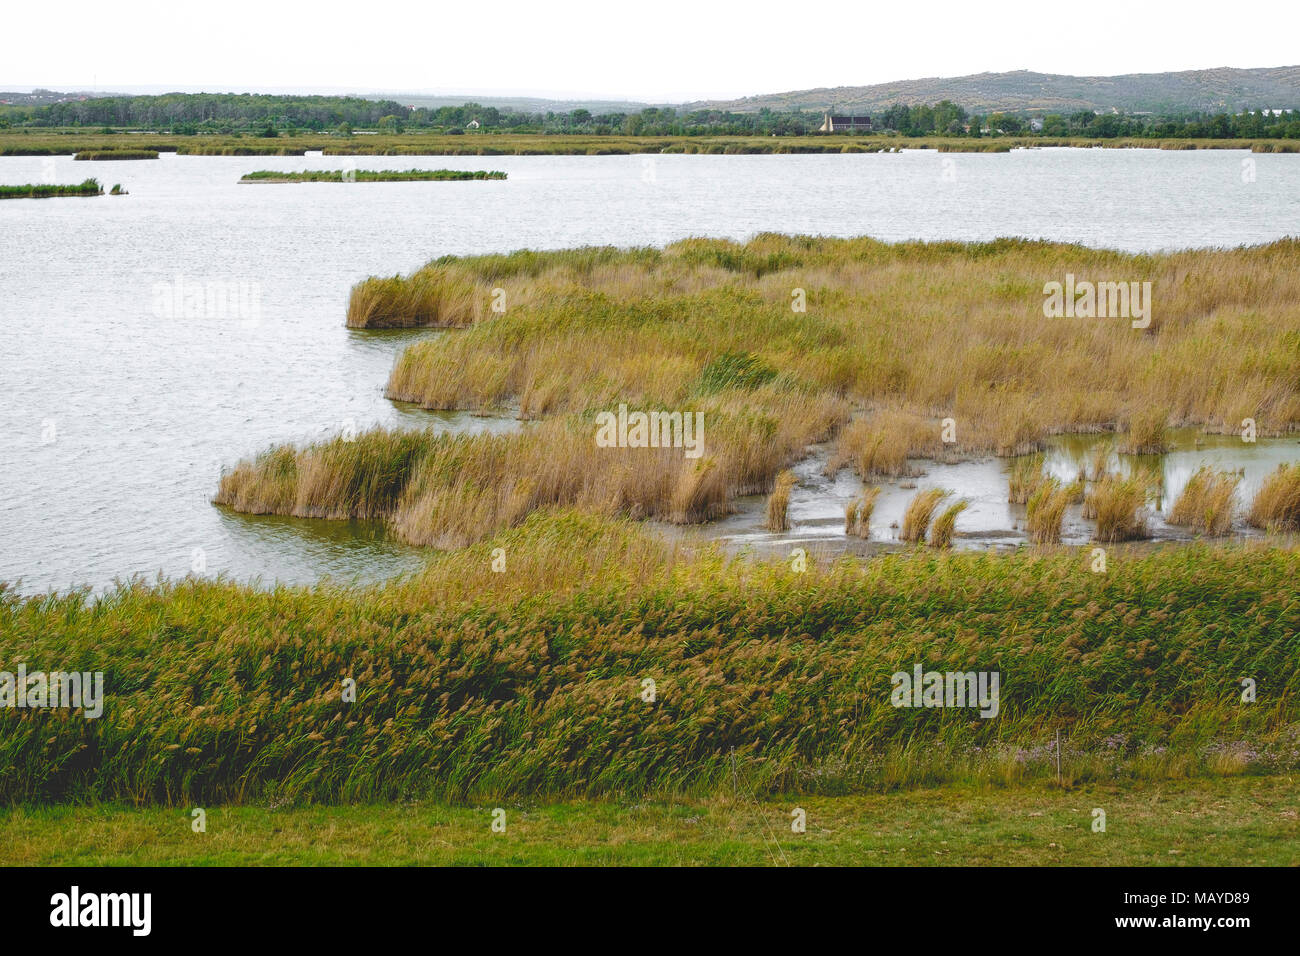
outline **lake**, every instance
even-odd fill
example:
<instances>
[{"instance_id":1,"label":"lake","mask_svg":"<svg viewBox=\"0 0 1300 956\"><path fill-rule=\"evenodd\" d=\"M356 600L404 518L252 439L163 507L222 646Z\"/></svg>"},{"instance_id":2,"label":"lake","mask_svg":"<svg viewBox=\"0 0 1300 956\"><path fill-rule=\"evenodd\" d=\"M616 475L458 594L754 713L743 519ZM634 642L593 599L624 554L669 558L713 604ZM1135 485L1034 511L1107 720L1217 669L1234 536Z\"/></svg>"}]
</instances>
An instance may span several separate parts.
<instances>
[{"instance_id":1,"label":"lake","mask_svg":"<svg viewBox=\"0 0 1300 956\"><path fill-rule=\"evenodd\" d=\"M1 157L0 183L77 182L89 176L127 188L130 196L0 202L0 432L6 453L0 476L0 580L20 580L22 592L81 586L103 588L119 577L204 573L266 583L371 580L418 568L422 553L391 541L374 525L232 515L210 505L221 467L278 442L302 441L377 424L476 430L514 428L510 420L428 412L388 402L381 393L394 357L405 344L431 332L352 332L342 326L349 287L367 275L406 272L439 255L595 244L658 245L692 235L745 238L759 231L963 240L1022 235L1141 251L1265 242L1300 232L1300 155L1217 151L1034 149L1002 154L899 153L796 156L430 157L163 157L157 161L75 162L70 157ZM254 169L367 169L503 169L506 182L239 185L239 176ZM196 288L224 294L212 313L186 314L185 293Z\"/></svg>"}]
</instances>

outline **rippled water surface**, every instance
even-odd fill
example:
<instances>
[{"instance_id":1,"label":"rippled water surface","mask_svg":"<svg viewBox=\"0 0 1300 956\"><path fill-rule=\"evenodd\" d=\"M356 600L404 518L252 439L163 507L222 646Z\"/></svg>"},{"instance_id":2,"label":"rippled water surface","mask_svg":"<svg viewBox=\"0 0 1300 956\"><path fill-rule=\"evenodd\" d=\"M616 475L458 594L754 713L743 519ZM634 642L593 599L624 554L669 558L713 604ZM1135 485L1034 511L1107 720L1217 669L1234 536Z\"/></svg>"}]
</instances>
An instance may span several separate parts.
<instances>
[{"instance_id":1,"label":"rippled water surface","mask_svg":"<svg viewBox=\"0 0 1300 956\"><path fill-rule=\"evenodd\" d=\"M342 326L348 288L366 275L406 272L438 255L597 243L660 244L690 235L746 237L760 231L964 240L1017 234L1139 250L1263 242L1300 231L1300 156L1221 151L1027 150L1004 154L899 154L804 156L358 157L359 168L487 168L507 171L506 182L238 185L240 174L255 169L343 168L343 157L164 157L156 161L92 163L19 157L0 158L0 183L75 182L92 175L130 191L125 197L0 202L0 580L22 579L23 590L106 585L119 576L204 572L267 582L372 579L418 567L420 553L390 541L374 526L231 515L209 504L221 467L269 446L381 423L475 429L510 427L508 422L398 407L381 391L397 350L424 333L349 332ZM169 314L170 292L221 283L231 294L215 315ZM1242 181L1245 160L1254 161L1254 182Z\"/></svg>"}]
</instances>

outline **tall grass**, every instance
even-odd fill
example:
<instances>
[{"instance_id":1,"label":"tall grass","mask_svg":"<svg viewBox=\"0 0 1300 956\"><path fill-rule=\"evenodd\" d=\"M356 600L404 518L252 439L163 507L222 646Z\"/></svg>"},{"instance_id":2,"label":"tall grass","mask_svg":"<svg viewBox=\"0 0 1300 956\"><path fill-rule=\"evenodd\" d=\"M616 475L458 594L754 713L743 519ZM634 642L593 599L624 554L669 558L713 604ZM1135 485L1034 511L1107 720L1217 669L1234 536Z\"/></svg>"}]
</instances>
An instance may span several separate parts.
<instances>
[{"instance_id":1,"label":"tall grass","mask_svg":"<svg viewBox=\"0 0 1300 956\"><path fill-rule=\"evenodd\" d=\"M582 423L625 402L632 409L703 410L710 416L708 465L650 467L628 479L605 477L589 449L575 451L566 491L524 493L524 474L507 476L503 502L493 503L489 478L472 487L445 471L423 480L428 508L466 507L489 522L472 532L439 517L449 540L473 540L514 517L514 509L599 499L598 512L656 515L689 522L726 512L728 495L770 493L773 479L815 442L833 441L827 471L851 467L868 480L908 474L910 459L1032 451L1054 432L1111 430L1126 422L1130 449L1159 448L1169 420L1222 428L1249 415L1268 433L1300 427L1300 385L1292 372L1300 356L1300 240L1253 248L1139 256L1014 239L983 243L899 243L762 234L747 243L691 238L660 249L598 247L438 259L408 276L368 279L352 289L347 323L354 327L429 325L456 330L409 346L396 359L385 395L429 408L511 413L530 421ZM1163 290L1150 329L1134 330L1124 322L1042 320L1043 281L1066 275L1151 281ZM1011 498L1028 501L1038 480L1032 459L1014 464ZM432 523L424 518L398 524L414 540L444 540L419 531ZM1224 345L1213 364L1204 360L1207 341ZM795 289L804 290L807 312L791 309ZM494 440L476 447L486 462L496 456ZM955 423L956 441L943 438L945 417ZM1255 319L1261 306L1270 309L1268 325Z\"/></svg>"},{"instance_id":2,"label":"tall grass","mask_svg":"<svg viewBox=\"0 0 1300 956\"><path fill-rule=\"evenodd\" d=\"M1123 454L1162 454L1168 451L1169 447L1167 423L1168 409L1144 407L1129 417L1126 433L1119 449Z\"/></svg>"},{"instance_id":3,"label":"tall grass","mask_svg":"<svg viewBox=\"0 0 1300 956\"><path fill-rule=\"evenodd\" d=\"M1238 473L1226 472L1203 466L1192 475L1171 510L1168 519L1170 524L1190 527L1202 533L1210 535L1226 535L1232 528L1235 495L1242 476Z\"/></svg>"},{"instance_id":4,"label":"tall grass","mask_svg":"<svg viewBox=\"0 0 1300 956\"><path fill-rule=\"evenodd\" d=\"M588 408L643 395L668 403L680 402L704 385L704 370L727 355L747 355L782 380L867 410L842 436L833 461L873 475L900 475L909 457L952 452L1014 454L1035 450L1050 433L1127 428L1126 450L1149 451L1163 447L1167 418L1213 428L1235 427L1248 414L1273 434L1300 426L1300 388L1288 371L1300 357L1299 240L1286 240L1252 249L1194 251L1142 256L1015 239L984 243L899 243L764 234L745 244L692 238L660 249L586 249L441 259L409 276L368 280L355 289L348 324L455 325L465 333L414 344L401 355L388 384L389 395L433 408L490 407L508 399L558 410ZM1135 330L1119 321L1046 322L1042 319L1043 283L1066 274L1149 282L1163 291L1149 330ZM956 421L957 447L940 443L939 418ZM806 290L808 312L791 312L791 289ZM1213 364L1203 359L1206 341L1226 346ZM1251 317L1265 304L1274 320L1263 328Z\"/></svg>"},{"instance_id":5,"label":"tall grass","mask_svg":"<svg viewBox=\"0 0 1300 956\"><path fill-rule=\"evenodd\" d=\"M1300 532L1300 464L1283 464L1265 478L1251 505L1247 520L1252 526L1272 531L1285 532Z\"/></svg>"},{"instance_id":6,"label":"tall grass","mask_svg":"<svg viewBox=\"0 0 1300 956\"><path fill-rule=\"evenodd\" d=\"M369 278L352 289L347 310L346 325L353 328L436 327L464 327L481 317L487 305L469 282L436 269L426 269L407 280L395 276L390 279Z\"/></svg>"},{"instance_id":7,"label":"tall grass","mask_svg":"<svg viewBox=\"0 0 1300 956\"><path fill-rule=\"evenodd\" d=\"M1036 544L1055 544L1060 542L1063 520L1066 509L1075 495L1074 485L1064 485L1054 477L1047 477L1041 481L1027 502L1026 529L1029 540Z\"/></svg>"},{"instance_id":8,"label":"tall grass","mask_svg":"<svg viewBox=\"0 0 1300 956\"><path fill-rule=\"evenodd\" d=\"M1069 744L1065 770L1084 782L1216 772L1224 749L1244 754L1247 772L1296 772L1295 734L1300 715L1300 605L1293 599L1299 559L1295 550L1241 546L1110 553L1108 574L1093 574L1078 554L909 553L791 571L789 567L674 552L628 526L569 512L533 515L524 526L470 549L436 557L422 574L382 586L255 589L220 580L124 584L108 592L20 597L0 587L0 657L9 669L103 671L104 715L95 721L63 710L0 708L0 802L17 803L124 801L186 807L211 803L295 803L443 798L451 800L730 791L733 764L760 791L846 793L1012 774L1047 778L1055 772L1049 741L1058 727ZM1000 715L986 720L965 709L892 707L891 675L920 663L928 670L1000 672ZM1258 703L1242 707L1237 686L1242 674L1267 675ZM509 555L508 573L491 571L495 547ZM656 702L640 699L645 677L656 680ZM354 702L342 699L348 678L357 684Z\"/></svg>"},{"instance_id":9,"label":"tall grass","mask_svg":"<svg viewBox=\"0 0 1300 956\"><path fill-rule=\"evenodd\" d=\"M936 549L947 549L951 548L954 535L956 518L969 507L969 501L962 499L957 501L944 510L934 522L930 532L929 544Z\"/></svg>"},{"instance_id":10,"label":"tall grass","mask_svg":"<svg viewBox=\"0 0 1300 956\"><path fill-rule=\"evenodd\" d=\"M859 495L851 499L846 506L846 514L845 531L847 535L869 540L871 521L876 501L882 490L879 486L865 487Z\"/></svg>"},{"instance_id":11,"label":"tall grass","mask_svg":"<svg viewBox=\"0 0 1300 956\"><path fill-rule=\"evenodd\" d=\"M919 491L906 506L900 537L903 542L918 543L924 541L932 519L934 511L941 500L951 494L949 490L938 488L932 488Z\"/></svg>"},{"instance_id":12,"label":"tall grass","mask_svg":"<svg viewBox=\"0 0 1300 956\"><path fill-rule=\"evenodd\" d=\"M291 514L304 517L382 519L388 521L399 538L414 544L459 548L521 521L534 509L572 505L602 515L660 519L681 524L711 520L727 513L733 497L771 486L774 476L802 452L804 420L792 414L781 424L751 414L729 414L725 401L713 401L705 414L707 455L691 460L682 448L602 448L595 443L595 424L578 416L550 420L518 433L505 435L456 435L374 429L349 441L339 438L298 449L282 446L223 473L214 502L243 512Z\"/></svg>"},{"instance_id":13,"label":"tall grass","mask_svg":"<svg viewBox=\"0 0 1300 956\"><path fill-rule=\"evenodd\" d=\"M768 530L776 532L784 532L789 530L791 526L788 515L789 498L792 489L797 482L796 476L788 470L780 473L777 477L774 489L767 502L764 527Z\"/></svg>"},{"instance_id":14,"label":"tall grass","mask_svg":"<svg viewBox=\"0 0 1300 956\"><path fill-rule=\"evenodd\" d=\"M1043 470L1044 458L1040 453L1014 458L1010 469L1008 503L1026 504L1043 484L1046 479Z\"/></svg>"},{"instance_id":15,"label":"tall grass","mask_svg":"<svg viewBox=\"0 0 1300 956\"><path fill-rule=\"evenodd\" d=\"M1088 492L1086 514L1095 518L1096 524L1095 540L1104 543L1112 543L1144 538L1148 533L1145 508L1150 492L1149 482L1141 476L1125 477L1115 474L1108 474Z\"/></svg>"}]
</instances>

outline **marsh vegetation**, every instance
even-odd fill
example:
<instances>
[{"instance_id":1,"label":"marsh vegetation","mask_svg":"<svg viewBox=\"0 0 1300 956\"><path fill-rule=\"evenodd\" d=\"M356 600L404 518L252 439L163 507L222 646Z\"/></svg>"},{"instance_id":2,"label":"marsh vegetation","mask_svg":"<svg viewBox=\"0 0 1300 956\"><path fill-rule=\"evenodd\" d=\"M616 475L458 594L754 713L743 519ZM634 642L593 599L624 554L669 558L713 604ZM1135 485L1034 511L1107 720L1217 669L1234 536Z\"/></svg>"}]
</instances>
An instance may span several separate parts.
<instances>
[{"instance_id":1,"label":"marsh vegetation","mask_svg":"<svg viewBox=\"0 0 1300 956\"><path fill-rule=\"evenodd\" d=\"M59 185L51 184L0 185L0 199L46 198L92 196L102 195L104 191L100 183L95 178L88 178L80 183ZM114 195L118 194L119 186L114 186Z\"/></svg>"},{"instance_id":2,"label":"marsh vegetation","mask_svg":"<svg viewBox=\"0 0 1300 956\"><path fill-rule=\"evenodd\" d=\"M463 545L510 526L541 506L577 506L599 513L694 523L724 515L735 496L772 493L775 479L817 441L831 442L827 473L851 469L866 482L905 475L917 459L952 461L979 455L1030 456L1058 433L1115 432L1120 455L1151 456L1166 449L1171 426L1232 433L1250 418L1264 435L1286 434L1300 425L1300 282L1294 279L1300 245L1293 239L1249 249L1137 255L1010 239L987 243L886 243L767 234L746 243L694 238L659 249L592 248L439 259L407 276L367 279L353 288L346 321L353 328L437 327L455 332L416 343L402 351L387 382L387 397L427 408L510 414L540 424L519 435L447 440L374 432L345 450L331 445L278 449L225 473L216 500L238 510L338 517L385 517L405 541ZM1150 479L1113 472L1107 447L1086 474L1040 494L1041 460L1030 457L1013 466L1010 500L1033 505L1031 535L1046 544L1058 539L1063 504L1082 503L1103 542L1144 536ZM622 402L638 407L697 410L709 423L705 456L694 462L676 448L604 450L592 442L592 416ZM1044 318L1043 283L1066 273L1153 282L1156 304L1149 327L1136 330L1125 320ZM362 474L390 474L382 502L353 494ZM953 441L943 440L943 420L953 422Z\"/></svg>"}]
</instances>

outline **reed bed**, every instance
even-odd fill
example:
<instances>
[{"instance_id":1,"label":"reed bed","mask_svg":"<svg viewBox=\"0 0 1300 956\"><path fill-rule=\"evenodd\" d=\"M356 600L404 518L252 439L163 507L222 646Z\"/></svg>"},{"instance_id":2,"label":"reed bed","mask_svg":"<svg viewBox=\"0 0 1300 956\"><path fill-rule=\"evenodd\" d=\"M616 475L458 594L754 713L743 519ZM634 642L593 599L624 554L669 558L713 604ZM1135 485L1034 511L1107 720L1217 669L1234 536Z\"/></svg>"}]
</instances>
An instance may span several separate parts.
<instances>
[{"instance_id":1,"label":"reed bed","mask_svg":"<svg viewBox=\"0 0 1300 956\"><path fill-rule=\"evenodd\" d=\"M443 169L431 170L410 169L405 171L393 170L326 170L288 171L259 170L245 174L240 178L240 183L313 183L437 181L464 181L505 180L507 176L505 172L479 170L475 171Z\"/></svg>"},{"instance_id":2,"label":"reed bed","mask_svg":"<svg viewBox=\"0 0 1300 956\"><path fill-rule=\"evenodd\" d=\"M1032 453L1053 432L1127 430L1127 449L1149 451L1162 446L1169 420L1222 430L1252 416L1263 432L1277 434L1300 427L1300 384L1293 374L1300 336L1300 240L1251 248L1138 255L1013 239L982 243L900 243L762 234L746 243L692 238L659 249L598 247L438 259L409 275L367 279L352 290L346 322L356 328L432 326L456 331L408 346L397 358L385 395L428 408L505 413L539 421L583 421L612 408L706 409L726 435L710 466L696 465L669 496L661 490L669 475L657 466L623 483L590 478L614 497L598 513L640 513L686 522L725 512L726 494L768 494L775 477L816 441L833 440L827 471L851 466L866 479L906 475L910 458ZM1068 273L1097 280L1150 281L1159 291L1148 329L1106 319L1044 319L1043 284ZM512 506L482 507L487 525L445 540L476 540L512 516ZM442 506L488 500L482 491L453 488L452 473L443 473ZM540 495L513 491L522 508L574 502L574 494ZM1012 482L1011 497L1027 503L1038 480L1030 472ZM400 532L411 540L443 540L423 533L423 518ZM275 495L231 498L233 507L261 507ZM574 474L588 476L595 463L578 452ZM1213 363L1204 360L1207 341L1220 345Z\"/></svg>"},{"instance_id":3,"label":"reed bed","mask_svg":"<svg viewBox=\"0 0 1300 956\"><path fill-rule=\"evenodd\" d=\"M1282 464L1264 480L1253 501L1247 519L1252 526L1271 531L1286 532L1300 531L1300 464Z\"/></svg>"},{"instance_id":4,"label":"reed bed","mask_svg":"<svg viewBox=\"0 0 1300 956\"><path fill-rule=\"evenodd\" d=\"M1170 511L1168 522L1173 525L1190 527L1206 535L1219 536L1228 534L1232 527L1236 492L1242 477L1239 473L1223 471L1204 466L1194 473Z\"/></svg>"},{"instance_id":5,"label":"reed bed","mask_svg":"<svg viewBox=\"0 0 1300 956\"><path fill-rule=\"evenodd\" d=\"M1026 530L1029 540L1035 544L1056 544L1061 542L1062 526L1066 509L1076 495L1075 485L1065 485L1054 477L1045 477L1027 501Z\"/></svg>"},{"instance_id":6,"label":"reed bed","mask_svg":"<svg viewBox=\"0 0 1300 956\"><path fill-rule=\"evenodd\" d=\"M1119 447L1119 451L1124 454L1162 454L1168 451L1169 446L1167 422L1168 418L1168 410L1159 408L1144 408L1130 417L1125 436Z\"/></svg>"},{"instance_id":7,"label":"reed bed","mask_svg":"<svg viewBox=\"0 0 1300 956\"><path fill-rule=\"evenodd\" d=\"M436 798L468 803L512 797L730 793L733 766L760 792L851 793L968 780L1054 779L1054 731L1069 741L1065 771L1081 782L1184 777L1192 774L1294 772L1300 705L1300 606L1293 600L1299 557L1293 549L1195 544L1176 550L1112 551L1107 574L1094 574L1079 554L906 553L791 572L788 562L766 564L674 552L628 525L572 512L546 512L480 546L435 558L425 572L385 586L256 589L224 581L194 579L166 584L125 583L108 592L20 597L0 587L0 657L9 669L103 671L105 698L101 719L57 709L0 708L0 801L10 804L123 802L180 807L221 803L285 805ZM993 720L959 708L898 708L891 704L891 674L926 670L1000 673L1000 708ZM1241 705L1241 675L1265 675L1257 703ZM508 573L491 572L496 547L509 555ZM640 699L647 676L658 685L654 704ZM356 683L355 701L342 696L348 678Z\"/></svg>"},{"instance_id":8,"label":"reed bed","mask_svg":"<svg viewBox=\"0 0 1300 956\"><path fill-rule=\"evenodd\" d=\"M936 518L930 531L929 544L936 549L950 549L955 532L955 522L957 517L969 507L969 502L965 499L961 499L949 506Z\"/></svg>"},{"instance_id":9,"label":"reed bed","mask_svg":"<svg viewBox=\"0 0 1300 956\"><path fill-rule=\"evenodd\" d=\"M51 184L0 185L0 199L47 198L97 196L102 195L104 191L102 186L95 178L89 178L78 184L57 185Z\"/></svg>"},{"instance_id":10,"label":"reed bed","mask_svg":"<svg viewBox=\"0 0 1300 956\"><path fill-rule=\"evenodd\" d=\"M908 543L919 543L925 540L934 512L940 501L952 493L948 489L932 488L919 491L912 499L905 510L900 539Z\"/></svg>"},{"instance_id":11,"label":"reed bed","mask_svg":"<svg viewBox=\"0 0 1300 956\"><path fill-rule=\"evenodd\" d=\"M777 477L774 489L767 501L764 528L774 532L787 532L791 526L788 515L788 507L791 490L797 484L797 478L793 473L787 470L780 473Z\"/></svg>"},{"instance_id":12,"label":"reed bed","mask_svg":"<svg viewBox=\"0 0 1300 956\"><path fill-rule=\"evenodd\" d=\"M1047 479L1043 471L1044 458L1040 453L1014 458L1010 468L1008 502L1016 504L1026 504L1034 495Z\"/></svg>"},{"instance_id":13,"label":"reed bed","mask_svg":"<svg viewBox=\"0 0 1300 956\"><path fill-rule=\"evenodd\" d=\"M658 249L586 249L439 260L409 276L367 280L354 291L349 323L448 324L437 304L441 287L451 285L450 310L465 333L411 346L400 358L389 381L389 395L433 408L493 407L507 398L552 409L581 409L619 397L617 390L678 403L698 389L704 368L727 353L749 353L776 375L808 390L844 398L868 412L844 434L838 464L861 465L871 474L898 474L907 457L948 452L1018 454L1033 449L1052 433L1129 428L1129 448L1148 450L1163 444L1164 411L1183 423L1234 428L1248 412L1268 434L1300 427L1300 389L1287 371L1300 335L1300 281L1289 272L1300 262L1300 241L1286 240L1258 248L1140 256L1013 239L986 243L878 243L873 240L761 235L746 244L693 238ZM1150 282L1159 290L1148 330L1105 319L1045 320L1042 285L1067 274ZM956 421L956 446L940 442L940 418ZM1202 359L1206 340L1226 346L1214 364ZM791 311L792 290L805 290L807 313ZM1267 307L1272 321L1263 328L1250 316Z\"/></svg>"},{"instance_id":14,"label":"reed bed","mask_svg":"<svg viewBox=\"0 0 1300 956\"><path fill-rule=\"evenodd\" d=\"M1143 476L1124 477L1116 474L1108 474L1089 491L1086 500L1085 516L1096 520L1095 540L1104 543L1115 543L1148 537L1147 518L1145 509L1150 493L1150 485Z\"/></svg>"},{"instance_id":15,"label":"reed bed","mask_svg":"<svg viewBox=\"0 0 1300 956\"><path fill-rule=\"evenodd\" d=\"M468 436L374 429L349 441L339 438L301 448L279 447L224 472L214 502L245 513L272 513L331 519L383 519L400 539L415 544L446 548L467 546L496 531L514 526L539 507L574 506L602 515L656 518L678 524L699 523L727 514L734 496L769 490L776 475L801 455L809 435L828 431L839 412L834 406L823 408L821 421L809 407L776 421L716 400L703 404L704 446L698 459L687 458L684 448L599 448L592 420L574 416L552 419L515 434Z\"/></svg>"},{"instance_id":16,"label":"reed bed","mask_svg":"<svg viewBox=\"0 0 1300 956\"><path fill-rule=\"evenodd\" d=\"M862 493L850 500L846 507L845 534L867 540L870 536L871 520L876 502L881 492L881 488L877 486L870 486L863 489Z\"/></svg>"},{"instance_id":17,"label":"reed bed","mask_svg":"<svg viewBox=\"0 0 1300 956\"><path fill-rule=\"evenodd\" d=\"M149 149L107 149L95 150L81 150L74 155L74 160L85 161L151 160L159 158L159 151Z\"/></svg>"}]
</instances>

